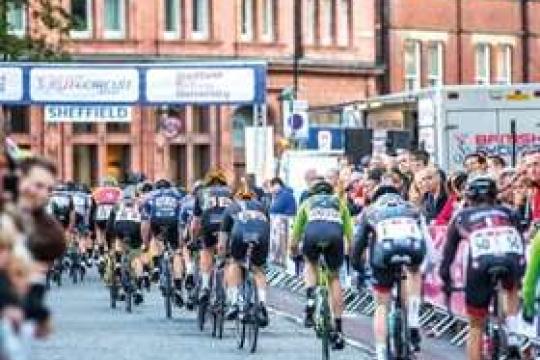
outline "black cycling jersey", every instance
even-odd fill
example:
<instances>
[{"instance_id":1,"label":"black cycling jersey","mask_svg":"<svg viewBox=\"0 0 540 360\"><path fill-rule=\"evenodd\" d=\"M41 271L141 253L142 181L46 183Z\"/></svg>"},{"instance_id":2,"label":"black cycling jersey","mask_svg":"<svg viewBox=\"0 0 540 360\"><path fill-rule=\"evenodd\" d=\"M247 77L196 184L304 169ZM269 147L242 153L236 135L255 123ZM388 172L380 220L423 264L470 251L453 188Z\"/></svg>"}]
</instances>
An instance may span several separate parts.
<instances>
[{"instance_id":1,"label":"black cycling jersey","mask_svg":"<svg viewBox=\"0 0 540 360\"><path fill-rule=\"evenodd\" d=\"M221 185L212 185L199 190L196 194L193 211L193 215L201 218L201 223L203 240L205 247L212 247L217 243L217 239L215 235L220 229L225 209L232 203L232 193L229 187Z\"/></svg>"}]
</instances>

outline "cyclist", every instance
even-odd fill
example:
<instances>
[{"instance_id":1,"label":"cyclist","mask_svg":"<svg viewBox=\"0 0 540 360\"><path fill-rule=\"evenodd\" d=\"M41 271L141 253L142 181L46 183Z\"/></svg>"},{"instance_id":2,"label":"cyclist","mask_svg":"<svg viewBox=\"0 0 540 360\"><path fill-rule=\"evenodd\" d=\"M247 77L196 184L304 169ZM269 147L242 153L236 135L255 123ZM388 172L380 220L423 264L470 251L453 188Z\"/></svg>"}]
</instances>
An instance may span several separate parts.
<instances>
[{"instance_id":1,"label":"cyclist","mask_svg":"<svg viewBox=\"0 0 540 360\"><path fill-rule=\"evenodd\" d=\"M227 297L230 305L225 316L229 320L235 319L239 312L238 301L239 288L241 280L241 275L239 263L245 259L248 245L246 236L256 236L258 241L254 246L252 260L254 267L254 274L259 302L258 306L259 312L257 316L260 326L264 327L268 325L268 314L266 308L266 278L263 268L268 258L270 229L268 215L264 205L256 199L256 194L246 187L236 193L234 202L225 210L221 227L218 250L221 256L225 254L228 247L233 261L228 264L227 269L228 276Z\"/></svg>"},{"instance_id":2,"label":"cyclist","mask_svg":"<svg viewBox=\"0 0 540 360\"><path fill-rule=\"evenodd\" d=\"M111 253L112 259L115 263L117 268L121 261L122 254L126 252L130 268L131 274L135 280L136 288L134 294L134 303L137 305L143 302L142 288L143 280L143 266L140 257L143 243L141 233L141 215L135 199L135 192L130 187L124 190L122 199L111 212L107 223L106 232L109 249L112 249ZM109 276L108 280L111 284L113 279Z\"/></svg>"},{"instance_id":3,"label":"cyclist","mask_svg":"<svg viewBox=\"0 0 540 360\"><path fill-rule=\"evenodd\" d=\"M181 255L179 247L178 220L182 196L172 186L168 180L162 179L156 182L154 191L149 194L144 204L144 210L143 212L144 220L149 222L149 229L154 241L158 244L158 249L162 249L165 244L159 243L159 237L162 236L164 241L169 244L174 253L173 260L173 279L175 290L175 302L178 307L183 306L182 291L182 268ZM159 273L160 260L159 255L154 257L154 274Z\"/></svg>"},{"instance_id":4,"label":"cyclist","mask_svg":"<svg viewBox=\"0 0 540 360\"><path fill-rule=\"evenodd\" d=\"M50 214L56 218L63 227L66 232L70 226L74 224L74 206L72 198L68 190L67 186L60 184L54 190L50 199L48 206L48 210Z\"/></svg>"},{"instance_id":5,"label":"cyclist","mask_svg":"<svg viewBox=\"0 0 540 360\"><path fill-rule=\"evenodd\" d=\"M538 280L540 276L540 231L537 231L536 234L531 241L531 245L529 251L528 262L523 282L522 296L523 298L523 318L528 322L532 322L535 314L536 291Z\"/></svg>"},{"instance_id":6,"label":"cyclist","mask_svg":"<svg viewBox=\"0 0 540 360\"><path fill-rule=\"evenodd\" d=\"M70 182L69 187L73 201L75 213L75 225L76 241L77 241L82 254L86 254L86 240L89 230L90 216L92 203L83 186L71 183Z\"/></svg>"},{"instance_id":7,"label":"cyclist","mask_svg":"<svg viewBox=\"0 0 540 360\"><path fill-rule=\"evenodd\" d=\"M93 193L93 199L96 205L95 213L93 218L95 226L96 240L101 257L105 254L105 233L107 222L112 210L122 197L122 190L117 185L114 179L105 179L102 183Z\"/></svg>"},{"instance_id":8,"label":"cyclist","mask_svg":"<svg viewBox=\"0 0 540 360\"><path fill-rule=\"evenodd\" d=\"M291 254L295 256L298 252L298 244L304 235L303 254L306 260L305 276L307 301L305 312L305 326L310 328L314 326L315 295L318 261L322 251L330 273L330 291L331 307L334 319L333 347L336 351L344 348L344 340L342 332L342 321L343 303L341 287L338 274L343 262L346 249L352 238L353 230L352 220L347 205L334 192L333 186L325 180L319 180L310 188L310 197L303 202L293 224L293 234L291 246Z\"/></svg>"},{"instance_id":9,"label":"cyclist","mask_svg":"<svg viewBox=\"0 0 540 360\"><path fill-rule=\"evenodd\" d=\"M148 182L144 182L137 185L136 205L138 208L141 215L141 219L149 218L144 214L145 208L145 203L153 189L153 184ZM141 255L141 259L143 266L143 281L144 285L148 290L150 287L150 267L152 258L150 255L150 250L147 243L143 243L143 254ZM146 233L147 235L149 232L149 222L142 221L141 226L141 235L142 239L147 239Z\"/></svg>"},{"instance_id":10,"label":"cyclist","mask_svg":"<svg viewBox=\"0 0 540 360\"><path fill-rule=\"evenodd\" d=\"M192 226L194 238L197 236L200 230L202 236L203 248L200 255L201 285L201 289L199 299L200 302L208 302L210 291L210 278L213 266L215 250L218 240L218 233L220 229L224 211L229 206L232 201L232 193L230 189L227 185L227 180L224 173L220 170L214 170L208 172L203 186L197 191L194 204Z\"/></svg>"},{"instance_id":11,"label":"cyclist","mask_svg":"<svg viewBox=\"0 0 540 360\"><path fill-rule=\"evenodd\" d=\"M395 256L409 256L410 264L406 270L407 317L412 348L416 352L420 352L420 342L419 319L421 287L422 279L420 267L424 260L427 250L427 243L429 239L425 218L413 204L404 200L398 189L390 185L380 184L371 197L371 204L361 213L356 233L352 259L352 263L355 270L362 269L365 249L369 249L369 259L372 272L373 287L376 300L376 308L374 318L374 329L376 353L377 360L386 359L387 355L386 339L387 335L387 314L390 303L392 287L395 281L395 269L389 261Z\"/></svg>"},{"instance_id":12,"label":"cyclist","mask_svg":"<svg viewBox=\"0 0 540 360\"><path fill-rule=\"evenodd\" d=\"M465 193L468 207L461 210L455 215L449 226L440 271L440 276L445 285L445 289L450 289L451 281L450 267L454 260L460 242L465 239L469 245L469 259L466 277L465 294L470 329L468 339L468 359L477 360L482 358L482 341L486 318L491 298L494 294L494 285L488 271L494 267L502 267L508 270L507 275L502 279L506 306L505 310L507 327L510 333L515 333L519 326L518 311L519 302L518 289L521 278L523 274L525 261L523 240L519 230L519 221L517 216L512 210L496 203L497 187L494 179L486 176L477 176L468 182ZM512 335L507 338L511 353L519 355L519 340L516 336Z\"/></svg>"}]
</instances>

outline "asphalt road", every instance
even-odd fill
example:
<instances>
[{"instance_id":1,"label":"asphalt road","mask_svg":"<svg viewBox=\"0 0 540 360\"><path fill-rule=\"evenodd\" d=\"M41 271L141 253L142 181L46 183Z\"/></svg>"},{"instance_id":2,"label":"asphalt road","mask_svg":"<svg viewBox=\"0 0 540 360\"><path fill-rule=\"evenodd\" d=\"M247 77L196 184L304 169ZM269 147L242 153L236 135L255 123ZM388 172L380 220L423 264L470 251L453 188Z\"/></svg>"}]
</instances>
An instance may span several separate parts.
<instances>
[{"instance_id":1,"label":"asphalt road","mask_svg":"<svg viewBox=\"0 0 540 360\"><path fill-rule=\"evenodd\" d=\"M60 288L55 288L48 294L48 301L53 311L55 331L50 339L34 345L32 359L39 360L148 360L170 360L179 359L200 360L266 359L320 359L320 343L316 340L312 330L306 330L286 316L271 313L270 326L261 332L259 348L256 354L250 355L244 350L237 350L232 325L228 324L223 340L212 339L209 330L201 334L196 327L195 314L184 310L175 310L173 320L165 320L162 301L155 287L150 294L146 294L145 303L130 314L119 308L114 310L109 308L108 292L98 280L93 278L82 284L75 285L66 283ZM349 345L344 351L331 353L332 359L350 359L361 360L369 358L366 353Z\"/></svg>"}]
</instances>

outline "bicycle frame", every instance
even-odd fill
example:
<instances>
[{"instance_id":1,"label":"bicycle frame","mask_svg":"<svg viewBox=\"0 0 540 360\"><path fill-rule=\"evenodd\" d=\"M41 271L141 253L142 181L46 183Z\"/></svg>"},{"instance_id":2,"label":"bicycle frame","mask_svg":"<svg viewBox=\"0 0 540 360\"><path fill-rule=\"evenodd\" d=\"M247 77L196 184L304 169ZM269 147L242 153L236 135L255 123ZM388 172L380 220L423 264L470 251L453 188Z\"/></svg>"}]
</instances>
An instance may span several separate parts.
<instances>
[{"instance_id":1,"label":"bicycle frame","mask_svg":"<svg viewBox=\"0 0 540 360\"><path fill-rule=\"evenodd\" d=\"M389 357L391 359L410 359L412 354L411 353L408 324L407 319L407 313L403 306L402 281L406 278L403 269L404 264L398 264L394 270L394 280L393 289L395 289L395 296L393 296L390 310L387 316L387 338Z\"/></svg>"},{"instance_id":2,"label":"bicycle frame","mask_svg":"<svg viewBox=\"0 0 540 360\"><path fill-rule=\"evenodd\" d=\"M330 272L328 268L323 254L321 254L319 258L317 278L316 304L314 313L315 323L315 331L317 336L321 338L322 346L322 356L323 360L329 359L330 339L330 333L332 329L331 321L332 317L330 308L329 297L330 276Z\"/></svg>"}]
</instances>

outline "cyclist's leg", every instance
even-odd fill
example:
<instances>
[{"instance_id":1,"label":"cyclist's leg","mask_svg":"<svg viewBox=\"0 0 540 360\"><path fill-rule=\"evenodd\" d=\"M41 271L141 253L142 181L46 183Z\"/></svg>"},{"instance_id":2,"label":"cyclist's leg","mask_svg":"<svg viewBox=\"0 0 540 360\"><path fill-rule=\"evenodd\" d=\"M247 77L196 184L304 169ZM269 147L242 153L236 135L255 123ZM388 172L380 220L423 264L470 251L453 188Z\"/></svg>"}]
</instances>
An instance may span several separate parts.
<instances>
[{"instance_id":1,"label":"cyclist's leg","mask_svg":"<svg viewBox=\"0 0 540 360\"><path fill-rule=\"evenodd\" d=\"M207 300L209 295L210 280L211 274L213 267L213 262L217 240L216 235L209 233L204 233L203 241L204 245L200 255L201 281L201 300Z\"/></svg>"},{"instance_id":2,"label":"cyclist's leg","mask_svg":"<svg viewBox=\"0 0 540 360\"><path fill-rule=\"evenodd\" d=\"M177 306L181 307L184 303L182 293L182 281L184 272L184 268L180 248L178 228L175 222L169 226L167 231L166 240L170 245L173 251L172 264L172 274L175 291L175 301Z\"/></svg>"},{"instance_id":3,"label":"cyclist's leg","mask_svg":"<svg viewBox=\"0 0 540 360\"><path fill-rule=\"evenodd\" d=\"M507 341L511 351L516 355L519 355L520 339L516 334L518 333L520 325L519 310L520 305L519 286L522 272L517 269L513 269L510 276L503 282L503 301L502 308L505 316L505 320L508 331L509 332Z\"/></svg>"},{"instance_id":4,"label":"cyclist's leg","mask_svg":"<svg viewBox=\"0 0 540 360\"><path fill-rule=\"evenodd\" d=\"M410 331L411 341L416 352L420 351L420 344L421 340L420 333L420 312L421 298L422 278L422 274L418 267L412 267L407 269L406 282L406 290L402 293L407 296L404 299L407 306L407 320Z\"/></svg>"},{"instance_id":5,"label":"cyclist's leg","mask_svg":"<svg viewBox=\"0 0 540 360\"><path fill-rule=\"evenodd\" d=\"M374 267L372 266L373 287L375 296L376 304L373 326L374 326L374 330L376 353L377 360L385 360L387 356L387 346L386 342L387 332L387 315L390 302L390 293L393 283L393 274L389 269Z\"/></svg>"},{"instance_id":6,"label":"cyclist's leg","mask_svg":"<svg viewBox=\"0 0 540 360\"><path fill-rule=\"evenodd\" d=\"M231 258L225 269L225 273L227 292L227 301L229 305L227 310L226 317L229 320L233 320L238 315L238 299L239 289L241 282L241 270L238 262L245 259L246 251L246 246L242 239L241 235L234 231L230 236L230 254Z\"/></svg>"},{"instance_id":7,"label":"cyclist's leg","mask_svg":"<svg viewBox=\"0 0 540 360\"><path fill-rule=\"evenodd\" d=\"M474 270L471 266L467 273L467 277L465 289L465 297L470 328L467 343L467 358L470 360L482 360L482 343L485 326L490 300L494 293L492 285L488 274L482 269Z\"/></svg>"},{"instance_id":8,"label":"cyclist's leg","mask_svg":"<svg viewBox=\"0 0 540 360\"><path fill-rule=\"evenodd\" d=\"M306 300L304 326L308 327L312 327L314 324L313 316L315 308L315 291L317 284L318 268L319 250L316 240L306 235L304 239L303 250L303 254L305 259L304 276L306 287Z\"/></svg>"},{"instance_id":9,"label":"cyclist's leg","mask_svg":"<svg viewBox=\"0 0 540 360\"><path fill-rule=\"evenodd\" d=\"M334 349L343 349L344 345L344 339L342 333L342 324L343 302L342 288L339 277L339 273L344 261L344 250L343 237L338 238L334 238L332 243L329 247L325 249L325 259L330 272L330 280L329 287L330 303L334 320L335 330Z\"/></svg>"}]
</instances>

